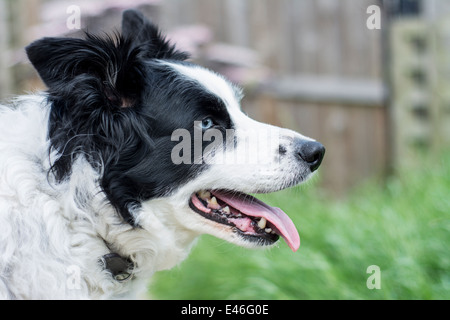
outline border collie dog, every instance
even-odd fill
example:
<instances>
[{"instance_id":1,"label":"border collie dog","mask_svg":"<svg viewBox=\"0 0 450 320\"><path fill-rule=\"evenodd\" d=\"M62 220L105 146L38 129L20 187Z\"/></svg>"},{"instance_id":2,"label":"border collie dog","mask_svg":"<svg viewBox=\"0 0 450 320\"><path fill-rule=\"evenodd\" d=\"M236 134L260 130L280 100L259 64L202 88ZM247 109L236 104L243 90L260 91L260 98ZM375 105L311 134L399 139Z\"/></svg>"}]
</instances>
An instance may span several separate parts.
<instances>
[{"instance_id":1,"label":"border collie dog","mask_svg":"<svg viewBox=\"0 0 450 320\"><path fill-rule=\"evenodd\" d=\"M247 194L269 193L296 185L308 179L321 163L325 150L320 143L292 131L256 122L245 115L240 108L241 90L221 76L187 61L189 55L179 51L162 36L156 27L139 12L128 10L123 13L122 33L107 38L86 34L85 39L65 38L43 38L25 48L29 59L48 88L46 92L18 97L7 106L0 106L0 299L98 299L123 297L137 285L145 286L147 279L156 271L172 268L186 258L197 237L206 233L248 248L269 247L282 237L294 252L300 245L299 235L293 223L281 209L272 207ZM248 130L257 132L258 142L248 143Z\"/></svg>"}]
</instances>

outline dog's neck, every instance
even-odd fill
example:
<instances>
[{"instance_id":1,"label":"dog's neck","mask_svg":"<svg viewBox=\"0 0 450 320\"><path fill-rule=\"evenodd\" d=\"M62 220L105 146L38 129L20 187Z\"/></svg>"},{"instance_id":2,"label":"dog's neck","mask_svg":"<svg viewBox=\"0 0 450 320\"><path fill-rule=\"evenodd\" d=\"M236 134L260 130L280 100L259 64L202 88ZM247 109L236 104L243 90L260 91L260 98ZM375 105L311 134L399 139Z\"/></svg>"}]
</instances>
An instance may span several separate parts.
<instances>
[{"instance_id":1,"label":"dog's neck","mask_svg":"<svg viewBox=\"0 0 450 320\"><path fill-rule=\"evenodd\" d=\"M187 257L198 235L175 223L172 217L174 209L164 201L148 204L136 209L134 214L139 227L132 226L124 221L112 206L105 199L105 194L100 190L98 175L92 167L86 164L86 160L81 158L75 161L71 177L66 187L68 188L63 201L68 221L78 225L72 229L79 231L85 229L86 235L77 234L73 235L73 248L74 254L84 261L86 279L98 279L98 277L89 277L89 273L102 273L104 280L114 287L116 292L121 294L128 283L140 281L145 285L150 277L157 271L169 269L177 265ZM101 292L109 292L112 290L102 290L96 287L104 284L94 283L89 283L90 290ZM129 278L122 275L118 278L114 275L123 271L131 273ZM125 265L128 260L132 269Z\"/></svg>"}]
</instances>

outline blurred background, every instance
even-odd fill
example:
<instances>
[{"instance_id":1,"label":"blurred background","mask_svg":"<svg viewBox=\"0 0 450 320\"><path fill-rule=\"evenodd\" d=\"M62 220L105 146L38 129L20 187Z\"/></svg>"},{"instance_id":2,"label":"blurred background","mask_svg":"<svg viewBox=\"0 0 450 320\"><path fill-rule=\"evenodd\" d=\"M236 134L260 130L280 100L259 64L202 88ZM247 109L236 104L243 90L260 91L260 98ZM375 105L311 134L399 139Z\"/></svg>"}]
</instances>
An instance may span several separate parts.
<instances>
[{"instance_id":1,"label":"blurred background","mask_svg":"<svg viewBox=\"0 0 450 320\"><path fill-rule=\"evenodd\" d=\"M180 299L450 299L450 155L450 0L144 0L0 0L0 99L4 101L16 95L45 88L28 62L23 49L29 42L44 36L82 36L84 29L97 34L120 29L122 10L130 8L139 8L158 25L179 48L191 52L193 61L221 73L244 88L243 110L255 119L296 130L323 143L328 150L319 174L308 186L261 197L266 201L283 208L294 219L302 237L302 248L294 255L285 244L268 251L247 251L204 235L190 257L178 269L158 274L151 284L151 299ZM369 289L367 266L378 265L381 271L381 288Z\"/></svg>"}]
</instances>

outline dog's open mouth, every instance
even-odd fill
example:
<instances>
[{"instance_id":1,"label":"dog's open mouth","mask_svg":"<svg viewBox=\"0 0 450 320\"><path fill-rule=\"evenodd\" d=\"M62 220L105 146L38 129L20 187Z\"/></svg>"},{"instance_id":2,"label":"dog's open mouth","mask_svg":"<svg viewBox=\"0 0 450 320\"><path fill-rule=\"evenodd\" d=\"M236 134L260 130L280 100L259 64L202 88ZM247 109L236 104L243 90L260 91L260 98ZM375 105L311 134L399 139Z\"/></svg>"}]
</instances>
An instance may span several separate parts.
<instances>
[{"instance_id":1,"label":"dog's open mouth","mask_svg":"<svg viewBox=\"0 0 450 320\"><path fill-rule=\"evenodd\" d=\"M191 209L204 217L217 223L227 225L231 227L242 236L251 240L255 240L264 245L268 245L272 244L278 240L280 235L286 242L293 251L297 251L300 245L300 238L295 226L291 220L281 209L269 206L263 202L249 195L238 192L222 190L213 190L209 191L203 190L192 195L189 204Z\"/></svg>"}]
</instances>

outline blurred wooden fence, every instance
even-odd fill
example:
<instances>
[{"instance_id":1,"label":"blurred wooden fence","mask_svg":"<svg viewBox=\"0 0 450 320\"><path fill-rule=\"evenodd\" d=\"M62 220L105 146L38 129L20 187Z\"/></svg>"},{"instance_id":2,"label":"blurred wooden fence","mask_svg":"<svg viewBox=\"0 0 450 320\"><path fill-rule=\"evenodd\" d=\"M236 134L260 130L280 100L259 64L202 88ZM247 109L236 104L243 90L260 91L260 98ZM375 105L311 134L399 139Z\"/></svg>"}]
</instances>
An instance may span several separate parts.
<instances>
[{"instance_id":1,"label":"blurred wooden fence","mask_svg":"<svg viewBox=\"0 0 450 320\"><path fill-rule=\"evenodd\" d=\"M213 30L215 40L251 48L261 56L261 64L270 68L272 76L264 84L258 95L252 95L244 101L243 108L253 117L262 121L291 128L322 142L327 148L325 160L321 169L321 183L334 193L341 194L365 178L383 173L387 166L387 124L382 81L381 34L380 30L369 30L366 26L368 6L374 4L374 0L279 0L167 0L163 2L161 21L166 30L180 25L205 24Z\"/></svg>"},{"instance_id":2,"label":"blurred wooden fence","mask_svg":"<svg viewBox=\"0 0 450 320\"><path fill-rule=\"evenodd\" d=\"M215 36L215 40L249 47L257 51L262 57L265 65L278 72L285 75L300 74L331 75L343 77L351 77L381 80L380 32L366 29L367 7L377 2L373 0L246 0L163 0L161 22L164 29L171 29L176 26L190 24L204 24L211 28Z\"/></svg>"},{"instance_id":3,"label":"blurred wooden fence","mask_svg":"<svg viewBox=\"0 0 450 320\"><path fill-rule=\"evenodd\" d=\"M422 166L425 155L430 163L437 161L441 150L450 146L450 28L450 3L447 3L447 14L441 15L446 11L441 11L439 15L435 15L423 18L411 17L396 22L391 29L391 48L392 60L390 72L392 93L390 118L393 124L393 131L392 148L394 155L393 160L395 165Z\"/></svg>"},{"instance_id":4,"label":"blurred wooden fence","mask_svg":"<svg viewBox=\"0 0 450 320\"><path fill-rule=\"evenodd\" d=\"M0 97L5 96L11 88L10 83L10 78L8 64L8 58L5 53L8 48L8 32L9 28L7 28L8 24L7 19L7 14L6 5L5 1L0 1L0 53L0 70Z\"/></svg>"}]
</instances>

